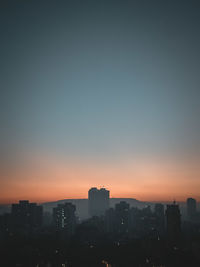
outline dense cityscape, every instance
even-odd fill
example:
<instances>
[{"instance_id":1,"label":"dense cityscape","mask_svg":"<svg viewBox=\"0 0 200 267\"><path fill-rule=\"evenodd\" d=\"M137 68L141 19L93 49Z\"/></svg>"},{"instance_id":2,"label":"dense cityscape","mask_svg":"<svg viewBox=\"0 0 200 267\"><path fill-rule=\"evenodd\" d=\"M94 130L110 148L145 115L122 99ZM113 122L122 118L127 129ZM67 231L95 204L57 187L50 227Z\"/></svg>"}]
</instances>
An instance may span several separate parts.
<instances>
[{"instance_id":1,"label":"dense cityscape","mask_svg":"<svg viewBox=\"0 0 200 267\"><path fill-rule=\"evenodd\" d=\"M200 267L200 80L200 1L195 0L16 0L1 0L0 13L0 30L1 34L0 65L1 82L0 94L0 267Z\"/></svg>"},{"instance_id":2,"label":"dense cityscape","mask_svg":"<svg viewBox=\"0 0 200 267\"><path fill-rule=\"evenodd\" d=\"M170 204L155 203L153 207L147 206L141 209L137 207L131 206L125 201L121 201L110 208L110 192L104 188L91 188L88 192L88 219L80 219L76 211L76 205L69 202L62 203L53 208L50 214L43 211L43 206L35 203L31 203L27 200L22 200L12 205L10 213L5 213L0 216L1 266L36 267L44 267L105 266L109 267L142 266L162 267L167 266L200 266L200 213L197 208L196 200L192 198L188 198L186 202L186 215L182 216L179 206L175 201Z\"/></svg>"}]
</instances>

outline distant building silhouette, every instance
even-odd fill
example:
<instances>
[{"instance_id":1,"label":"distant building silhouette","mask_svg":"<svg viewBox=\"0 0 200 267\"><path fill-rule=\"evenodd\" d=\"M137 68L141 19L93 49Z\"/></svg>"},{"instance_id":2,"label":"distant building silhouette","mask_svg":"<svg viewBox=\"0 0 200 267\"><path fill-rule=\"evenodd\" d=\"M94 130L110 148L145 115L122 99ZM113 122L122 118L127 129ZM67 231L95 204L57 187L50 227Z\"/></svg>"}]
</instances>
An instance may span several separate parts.
<instances>
[{"instance_id":1,"label":"distant building silhouette","mask_svg":"<svg viewBox=\"0 0 200 267\"><path fill-rule=\"evenodd\" d=\"M115 205L116 219L116 226L118 230L119 233L128 233L130 225L130 206L127 202L123 201L121 201L121 202Z\"/></svg>"},{"instance_id":2,"label":"distant building silhouette","mask_svg":"<svg viewBox=\"0 0 200 267\"><path fill-rule=\"evenodd\" d=\"M160 236L164 236L164 225L165 220L164 213L164 206L161 204L156 205L156 213L151 211L150 205L142 209L140 209L133 207L130 208L130 204L124 201L120 201L122 202L115 204L115 208L111 208L106 211L105 220L105 226L107 232L125 237L139 238L148 236L154 238L159 238Z\"/></svg>"},{"instance_id":3,"label":"distant building silhouette","mask_svg":"<svg viewBox=\"0 0 200 267\"><path fill-rule=\"evenodd\" d=\"M130 224L130 206L127 202L123 201L120 201L122 202L116 204L115 207L116 208L110 208L110 209L106 211L105 219L106 231L110 233L121 234L126 234L129 232Z\"/></svg>"},{"instance_id":4,"label":"distant building silhouette","mask_svg":"<svg viewBox=\"0 0 200 267\"><path fill-rule=\"evenodd\" d=\"M109 209L109 194L110 192L104 188L99 189L95 188L91 188L88 192L88 196L89 214L91 217L94 216L98 216L105 215L105 211Z\"/></svg>"},{"instance_id":5,"label":"distant building silhouette","mask_svg":"<svg viewBox=\"0 0 200 267\"><path fill-rule=\"evenodd\" d=\"M164 209L164 205L160 203L156 203L154 209L155 216L156 220L156 228L159 234L162 234L160 235L164 234L165 224L165 218Z\"/></svg>"},{"instance_id":6,"label":"distant building silhouette","mask_svg":"<svg viewBox=\"0 0 200 267\"><path fill-rule=\"evenodd\" d=\"M12 217L10 213L5 213L1 215L0 216L0 233L1 231L1 230L5 232L5 231L7 232L12 229L12 221L13 223Z\"/></svg>"},{"instance_id":7,"label":"distant building silhouette","mask_svg":"<svg viewBox=\"0 0 200 267\"><path fill-rule=\"evenodd\" d=\"M65 230L65 231L68 235L72 235L74 233L76 225L76 217L75 213L76 209L76 206L71 203L67 202L63 204L58 204L58 206L53 209L53 218L54 224L57 230Z\"/></svg>"},{"instance_id":8,"label":"distant building silhouette","mask_svg":"<svg viewBox=\"0 0 200 267\"><path fill-rule=\"evenodd\" d=\"M181 216L180 212L179 205L178 205L174 202L173 204L169 205L167 205L166 213L167 229L167 235L168 239L170 242L175 244L179 242L180 241L181 233Z\"/></svg>"},{"instance_id":9,"label":"distant building silhouette","mask_svg":"<svg viewBox=\"0 0 200 267\"><path fill-rule=\"evenodd\" d=\"M164 217L164 205L160 203L156 203L154 209L155 215L159 217Z\"/></svg>"},{"instance_id":10,"label":"distant building silhouette","mask_svg":"<svg viewBox=\"0 0 200 267\"><path fill-rule=\"evenodd\" d=\"M105 217L105 222L106 232L113 233L114 233L116 229L115 220L116 217L115 210L114 208L108 208L110 209L106 210Z\"/></svg>"},{"instance_id":11,"label":"distant building silhouette","mask_svg":"<svg viewBox=\"0 0 200 267\"><path fill-rule=\"evenodd\" d=\"M23 228L25 229L27 227L39 227L42 225L43 219L43 207L38 205L35 203L29 203L29 201L27 200L22 200L17 204L12 204L11 212L12 222L15 228Z\"/></svg>"},{"instance_id":12,"label":"distant building silhouette","mask_svg":"<svg viewBox=\"0 0 200 267\"><path fill-rule=\"evenodd\" d=\"M187 201L187 217L189 220L193 220L194 219L197 212L197 208L195 207L197 207L196 200L192 198L188 198Z\"/></svg>"}]
</instances>

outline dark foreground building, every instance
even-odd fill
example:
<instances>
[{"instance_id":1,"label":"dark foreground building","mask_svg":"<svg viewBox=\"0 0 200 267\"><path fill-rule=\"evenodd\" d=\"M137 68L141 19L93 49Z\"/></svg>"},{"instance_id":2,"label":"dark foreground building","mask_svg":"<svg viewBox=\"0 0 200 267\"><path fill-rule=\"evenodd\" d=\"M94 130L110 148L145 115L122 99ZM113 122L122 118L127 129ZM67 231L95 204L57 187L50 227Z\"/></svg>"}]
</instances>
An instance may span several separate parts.
<instances>
[{"instance_id":1,"label":"dark foreground building","mask_svg":"<svg viewBox=\"0 0 200 267\"><path fill-rule=\"evenodd\" d=\"M188 198L187 201L187 219L191 221L195 219L195 216L197 212L197 207L196 200L193 198Z\"/></svg>"},{"instance_id":2,"label":"dark foreground building","mask_svg":"<svg viewBox=\"0 0 200 267\"><path fill-rule=\"evenodd\" d=\"M181 216L179 206L178 206L175 201L173 204L169 205L167 205L166 214L167 232L167 237L169 242L174 244L179 243L181 236Z\"/></svg>"},{"instance_id":3,"label":"dark foreground building","mask_svg":"<svg viewBox=\"0 0 200 267\"><path fill-rule=\"evenodd\" d=\"M75 213L76 209L76 206L71 203L65 202L67 203L62 204L58 204L58 206L57 207L53 209L53 219L54 225L58 231L64 231L67 235L71 236L75 231L76 223L76 217Z\"/></svg>"},{"instance_id":4,"label":"dark foreground building","mask_svg":"<svg viewBox=\"0 0 200 267\"><path fill-rule=\"evenodd\" d=\"M27 200L22 200L17 204L12 204L11 215L12 220L12 224L14 228L19 228L36 227L40 227L42 226L43 218L43 207L38 205L35 203L31 203Z\"/></svg>"}]
</instances>

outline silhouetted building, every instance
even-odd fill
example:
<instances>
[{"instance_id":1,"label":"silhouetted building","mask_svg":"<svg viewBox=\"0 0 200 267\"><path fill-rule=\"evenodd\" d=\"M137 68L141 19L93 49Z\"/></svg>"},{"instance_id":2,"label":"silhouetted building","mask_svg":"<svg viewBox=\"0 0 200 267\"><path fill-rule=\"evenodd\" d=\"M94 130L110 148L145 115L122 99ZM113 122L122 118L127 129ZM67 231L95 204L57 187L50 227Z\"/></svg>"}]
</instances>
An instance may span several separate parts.
<instances>
[{"instance_id":1,"label":"silhouetted building","mask_svg":"<svg viewBox=\"0 0 200 267\"><path fill-rule=\"evenodd\" d=\"M98 216L105 215L105 211L109 209L109 194L110 192L104 188L99 189L95 188L91 188L88 192L88 196L89 214L91 217L94 216Z\"/></svg>"},{"instance_id":2,"label":"silhouetted building","mask_svg":"<svg viewBox=\"0 0 200 267\"><path fill-rule=\"evenodd\" d=\"M42 225L43 219L43 207L38 205L35 203L29 203L29 201L27 200L22 200L17 204L12 204L11 214L12 218L12 222L15 228L38 227L39 227Z\"/></svg>"},{"instance_id":3,"label":"silhouetted building","mask_svg":"<svg viewBox=\"0 0 200 267\"><path fill-rule=\"evenodd\" d=\"M180 240L181 234L181 216L179 206L174 202L173 204L169 205L167 205L166 213L167 231L167 236L169 241L175 244Z\"/></svg>"},{"instance_id":4,"label":"silhouetted building","mask_svg":"<svg viewBox=\"0 0 200 267\"><path fill-rule=\"evenodd\" d=\"M116 217L114 208L109 208L111 209L106 210L105 217L105 223L106 231L110 233L114 233L116 229L115 220Z\"/></svg>"},{"instance_id":5,"label":"silhouetted building","mask_svg":"<svg viewBox=\"0 0 200 267\"><path fill-rule=\"evenodd\" d=\"M110 208L110 209L106 211L105 217L105 221L106 231L110 233L121 234L126 234L129 232L130 222L130 207L128 203L124 201L120 201L122 202L116 204L115 207L116 208Z\"/></svg>"},{"instance_id":6,"label":"silhouetted building","mask_svg":"<svg viewBox=\"0 0 200 267\"><path fill-rule=\"evenodd\" d=\"M0 231L4 231L9 232L10 228L11 230L12 224L12 218L10 213L5 213L1 215L0 216Z\"/></svg>"},{"instance_id":7,"label":"silhouetted building","mask_svg":"<svg viewBox=\"0 0 200 267\"><path fill-rule=\"evenodd\" d=\"M159 234L164 234L165 224L165 218L164 209L164 205L160 203L156 203L158 204L155 204L154 210L156 222L156 230L157 230Z\"/></svg>"},{"instance_id":8,"label":"silhouetted building","mask_svg":"<svg viewBox=\"0 0 200 267\"><path fill-rule=\"evenodd\" d=\"M71 203L67 203L67 202L63 204L58 204L58 206L57 207L53 209L53 218L54 224L57 230L65 230L66 233L70 235L74 233L76 225L76 217L75 213L76 209L76 206Z\"/></svg>"},{"instance_id":9,"label":"silhouetted building","mask_svg":"<svg viewBox=\"0 0 200 267\"><path fill-rule=\"evenodd\" d=\"M116 226L119 233L128 233L130 225L130 206L127 202L123 201L121 201L121 202L115 205L115 217L116 215L115 222Z\"/></svg>"},{"instance_id":10,"label":"silhouetted building","mask_svg":"<svg viewBox=\"0 0 200 267\"><path fill-rule=\"evenodd\" d=\"M139 238L147 236L158 237L158 234L162 231L159 229L160 225L160 220L158 224L154 212L153 214L149 205L141 210L134 207L130 208L130 206L126 201L122 201L116 204L114 209L112 208L106 211L105 220L106 231L113 234L121 235L125 237L129 236L129 238Z\"/></svg>"},{"instance_id":11,"label":"silhouetted building","mask_svg":"<svg viewBox=\"0 0 200 267\"><path fill-rule=\"evenodd\" d=\"M155 204L154 210L155 214L157 217L161 217L164 218L164 205L160 203L156 203L158 204Z\"/></svg>"},{"instance_id":12,"label":"silhouetted building","mask_svg":"<svg viewBox=\"0 0 200 267\"><path fill-rule=\"evenodd\" d=\"M151 207L149 206L147 206L141 210L136 208L131 208L131 218L132 232L132 236L138 238L142 238L147 236L150 237L150 235L153 239L156 235L157 237L156 224L156 218L155 214L151 211Z\"/></svg>"},{"instance_id":13,"label":"silhouetted building","mask_svg":"<svg viewBox=\"0 0 200 267\"><path fill-rule=\"evenodd\" d=\"M197 212L196 204L196 200L192 198L188 198L187 201L187 218L190 220L194 220L195 218L195 216Z\"/></svg>"},{"instance_id":14,"label":"silhouetted building","mask_svg":"<svg viewBox=\"0 0 200 267\"><path fill-rule=\"evenodd\" d=\"M131 223L132 233L134 237L138 236L138 233L140 229L141 225L141 214L142 216L141 212L142 214L141 210L135 207L132 207L130 210L130 219Z\"/></svg>"}]
</instances>

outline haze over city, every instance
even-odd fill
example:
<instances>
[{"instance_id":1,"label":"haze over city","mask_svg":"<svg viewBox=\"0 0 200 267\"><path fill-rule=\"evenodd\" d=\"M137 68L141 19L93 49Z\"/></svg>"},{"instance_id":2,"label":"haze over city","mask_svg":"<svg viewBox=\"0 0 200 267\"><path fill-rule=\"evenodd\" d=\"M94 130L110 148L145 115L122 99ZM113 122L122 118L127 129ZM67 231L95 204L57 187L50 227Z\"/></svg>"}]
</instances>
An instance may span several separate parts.
<instances>
[{"instance_id":1,"label":"haze over city","mask_svg":"<svg viewBox=\"0 0 200 267\"><path fill-rule=\"evenodd\" d=\"M9 267L200 267L200 81L200 1L195 0L12 0L0 0L0 82L0 266Z\"/></svg>"},{"instance_id":2,"label":"haze over city","mask_svg":"<svg viewBox=\"0 0 200 267\"><path fill-rule=\"evenodd\" d=\"M200 129L199 125L200 109L199 71L200 67L199 1L112 1L27 1L19 5L16 1L4 1L1 10L1 63L2 84L1 88L0 177L0 203L4 204L16 202L21 199L28 199L35 202L42 202L73 198L87 198L87 188L104 186L110 190L112 197L121 197L134 198L144 201L182 201L191 195L199 201L200 176Z\"/></svg>"}]
</instances>

